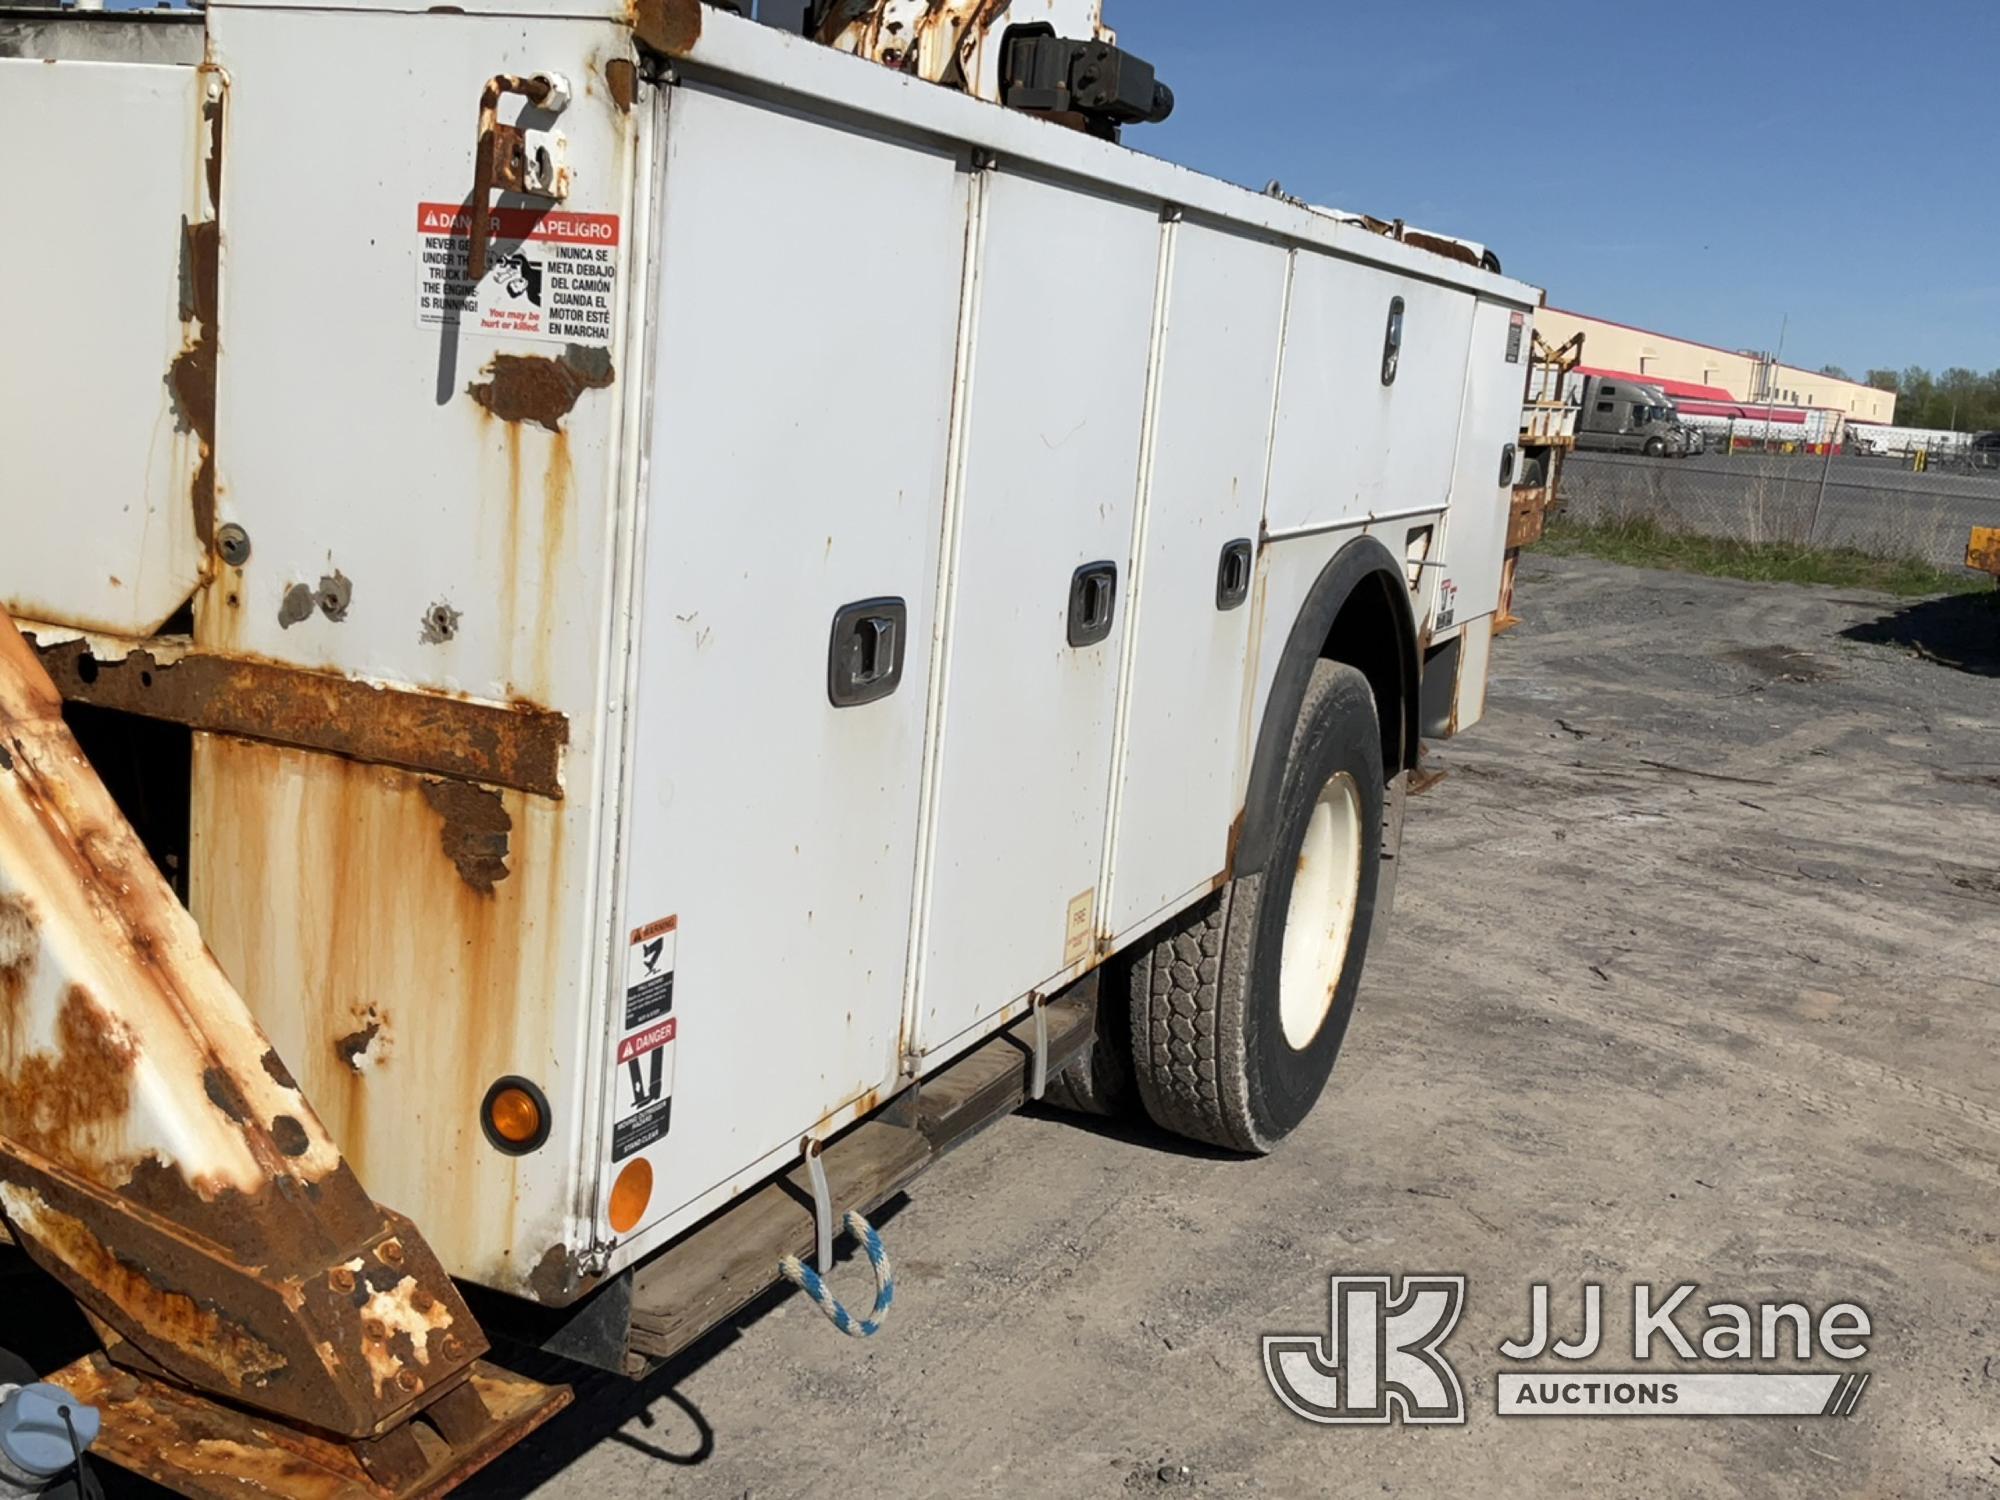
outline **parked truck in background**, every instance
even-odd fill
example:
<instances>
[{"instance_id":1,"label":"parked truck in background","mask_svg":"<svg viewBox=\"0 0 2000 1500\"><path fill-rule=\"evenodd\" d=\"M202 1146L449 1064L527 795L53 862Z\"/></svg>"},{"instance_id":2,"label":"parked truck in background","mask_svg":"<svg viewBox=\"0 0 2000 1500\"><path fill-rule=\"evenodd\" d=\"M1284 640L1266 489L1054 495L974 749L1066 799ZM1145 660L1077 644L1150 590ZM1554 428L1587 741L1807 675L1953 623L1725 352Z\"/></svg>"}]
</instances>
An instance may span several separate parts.
<instances>
[{"instance_id":1,"label":"parked truck in background","mask_svg":"<svg viewBox=\"0 0 2000 1500\"><path fill-rule=\"evenodd\" d=\"M1577 375L1573 387L1578 408L1576 445L1579 449L1643 454L1653 457L1682 457L1690 451L1686 428L1680 422L1673 404L1659 386L1630 380L1596 375Z\"/></svg>"},{"instance_id":2,"label":"parked truck in background","mask_svg":"<svg viewBox=\"0 0 2000 1500\"><path fill-rule=\"evenodd\" d=\"M969 1134L1037 1095L1252 1155L1273 1149L1314 1107L1343 1043L1372 929L1389 908L1419 744L1479 720L1508 551L1540 524L1513 514L1537 293L1476 253L1224 184L1119 145L1172 98L1085 0L820 0L795 36L689 0L484 0L418 11L389 0L216 0L204 11L11 13L0 121L27 152L9 184L26 214L0 245L15 304L0 362L0 1218L13 1242L87 1311L103 1346L44 1377L103 1417L95 1451L187 1495L435 1494L518 1441L568 1398L485 1360L487 1330L628 1374L675 1354L815 1252Z\"/></svg>"}]
</instances>

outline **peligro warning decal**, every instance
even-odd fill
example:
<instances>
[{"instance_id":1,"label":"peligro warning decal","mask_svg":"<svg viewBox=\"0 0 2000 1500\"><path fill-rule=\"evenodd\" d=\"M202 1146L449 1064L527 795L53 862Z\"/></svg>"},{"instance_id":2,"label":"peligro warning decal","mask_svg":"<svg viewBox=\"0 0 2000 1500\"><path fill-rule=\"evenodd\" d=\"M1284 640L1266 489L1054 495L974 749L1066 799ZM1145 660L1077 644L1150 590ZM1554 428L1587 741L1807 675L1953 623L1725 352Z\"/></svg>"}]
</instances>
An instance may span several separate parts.
<instances>
[{"instance_id":1,"label":"peligro warning decal","mask_svg":"<svg viewBox=\"0 0 2000 1500\"><path fill-rule=\"evenodd\" d=\"M612 1149L613 1161L621 1161L666 1137L670 1126L674 1056L678 1022L672 1011L678 918L671 916L634 929L629 943L623 1006L612 1085L615 1100Z\"/></svg>"},{"instance_id":2,"label":"peligro warning decal","mask_svg":"<svg viewBox=\"0 0 2000 1500\"><path fill-rule=\"evenodd\" d=\"M464 204L420 202L417 214L417 311L421 325L451 325L463 332L601 347L611 342L620 230L619 216L503 206L492 211L487 270L476 286L468 277L472 213Z\"/></svg>"}]
</instances>

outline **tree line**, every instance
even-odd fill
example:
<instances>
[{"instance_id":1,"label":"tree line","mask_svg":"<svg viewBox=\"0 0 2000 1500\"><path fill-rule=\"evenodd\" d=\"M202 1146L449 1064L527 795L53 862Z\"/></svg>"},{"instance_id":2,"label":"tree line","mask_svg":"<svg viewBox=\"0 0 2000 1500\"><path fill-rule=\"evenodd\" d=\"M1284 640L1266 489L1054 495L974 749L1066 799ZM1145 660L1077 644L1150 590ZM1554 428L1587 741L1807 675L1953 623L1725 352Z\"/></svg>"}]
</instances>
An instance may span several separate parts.
<instances>
[{"instance_id":1,"label":"tree line","mask_svg":"<svg viewBox=\"0 0 2000 1500\"><path fill-rule=\"evenodd\" d=\"M1864 383L1879 389L1898 393L1895 422L1900 426L1973 432L2000 429L2000 369L1984 374L1957 366L1937 374L1915 365L1902 370L1870 369ZM1851 379L1835 366L1828 366L1822 373Z\"/></svg>"}]
</instances>

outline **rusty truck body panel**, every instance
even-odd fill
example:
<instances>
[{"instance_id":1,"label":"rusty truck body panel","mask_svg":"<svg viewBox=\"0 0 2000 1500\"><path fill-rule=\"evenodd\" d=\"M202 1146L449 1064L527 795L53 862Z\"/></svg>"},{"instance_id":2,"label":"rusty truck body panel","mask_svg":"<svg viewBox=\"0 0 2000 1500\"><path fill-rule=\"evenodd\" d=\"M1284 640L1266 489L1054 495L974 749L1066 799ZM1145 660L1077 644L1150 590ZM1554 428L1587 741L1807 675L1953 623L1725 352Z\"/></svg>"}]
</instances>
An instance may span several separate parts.
<instances>
[{"instance_id":1,"label":"rusty truck body panel","mask_svg":"<svg viewBox=\"0 0 2000 1500\"><path fill-rule=\"evenodd\" d=\"M449 1482L562 1399L494 1372L451 1276L559 1311L661 1264L691 1285L714 1272L687 1248L736 1210L788 1247L801 1231L782 1175L819 1162L871 1203L958 1135L1033 1091L1022 1042L1059 1065L1085 1043L1096 970L1238 874L1258 740L1295 630L1326 579L1364 552L1390 627L1363 654L1409 701L1385 713L1396 790L1415 761L1420 661L1437 734L1475 721L1517 549L1540 524L1513 469L1536 294L1478 246L1234 187L1123 149L1117 128L1172 107L1142 64L1119 116L1061 82L1034 116L1001 53L1024 34L1113 49L1094 0L816 5L814 36L791 36L689 0L496 0L417 12L380 0L217 0L199 17L44 17L0 25L0 125L42 142L26 170L45 220L0 248L0 267L42 288L0 361L8 546L0 551L0 985L0 1219L100 1322L110 1356L71 1369L74 1388L117 1397L135 1426L263 1447L204 1391L310 1433L258 1472L267 1493L412 1493ZM626 1320L653 1357L765 1283L733 1266L678 1309L654 1303ZM194 1494L207 1482L178 1459L145 1470ZM1089 310L1079 343L1051 339L1066 307Z\"/></svg>"}]
</instances>

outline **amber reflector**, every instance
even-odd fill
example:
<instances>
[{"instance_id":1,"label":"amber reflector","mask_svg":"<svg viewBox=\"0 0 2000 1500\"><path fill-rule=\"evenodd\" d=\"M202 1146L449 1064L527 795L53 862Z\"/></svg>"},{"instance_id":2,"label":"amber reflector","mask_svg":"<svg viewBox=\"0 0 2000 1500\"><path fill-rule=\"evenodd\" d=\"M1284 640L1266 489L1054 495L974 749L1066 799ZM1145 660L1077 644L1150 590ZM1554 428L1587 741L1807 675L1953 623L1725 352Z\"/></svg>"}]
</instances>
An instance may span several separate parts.
<instances>
[{"instance_id":1,"label":"amber reflector","mask_svg":"<svg viewBox=\"0 0 2000 1500\"><path fill-rule=\"evenodd\" d=\"M649 1204L653 1188L653 1171L649 1162L642 1157L629 1162L620 1172L614 1183L607 1216L613 1230L620 1234L627 1234L639 1225Z\"/></svg>"},{"instance_id":2,"label":"amber reflector","mask_svg":"<svg viewBox=\"0 0 2000 1500\"><path fill-rule=\"evenodd\" d=\"M543 1126L542 1112L538 1103L526 1090L516 1087L507 1087L495 1092L488 1105L490 1123L495 1134L503 1140L515 1145L525 1146L535 1141Z\"/></svg>"}]
</instances>

